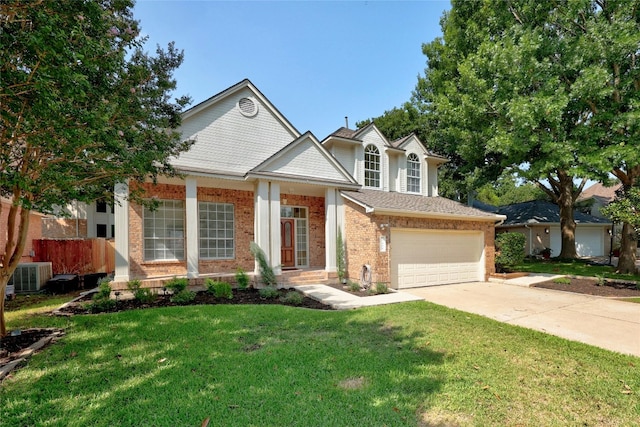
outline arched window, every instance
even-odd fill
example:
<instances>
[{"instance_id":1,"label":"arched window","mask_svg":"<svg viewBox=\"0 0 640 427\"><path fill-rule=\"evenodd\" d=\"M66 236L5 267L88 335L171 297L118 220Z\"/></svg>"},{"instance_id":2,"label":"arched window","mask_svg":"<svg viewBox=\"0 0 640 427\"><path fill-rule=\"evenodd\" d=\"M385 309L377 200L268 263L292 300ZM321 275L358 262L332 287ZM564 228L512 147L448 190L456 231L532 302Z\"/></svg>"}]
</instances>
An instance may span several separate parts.
<instances>
[{"instance_id":1,"label":"arched window","mask_svg":"<svg viewBox=\"0 0 640 427\"><path fill-rule=\"evenodd\" d=\"M421 167L419 158L416 154L412 153L407 157L407 191L414 193L421 193Z\"/></svg>"},{"instance_id":2,"label":"arched window","mask_svg":"<svg viewBox=\"0 0 640 427\"><path fill-rule=\"evenodd\" d=\"M372 145L368 145L365 149L364 170L365 176L364 183L365 187L369 187L380 188L380 155L379 151L376 146Z\"/></svg>"}]
</instances>

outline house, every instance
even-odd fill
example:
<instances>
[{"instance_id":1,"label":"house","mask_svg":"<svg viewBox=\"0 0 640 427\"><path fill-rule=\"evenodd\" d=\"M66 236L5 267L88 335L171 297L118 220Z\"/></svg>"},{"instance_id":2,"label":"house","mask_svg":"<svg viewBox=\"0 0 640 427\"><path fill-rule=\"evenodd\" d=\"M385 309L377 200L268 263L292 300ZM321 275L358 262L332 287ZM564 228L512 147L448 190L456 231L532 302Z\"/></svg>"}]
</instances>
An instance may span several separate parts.
<instances>
[{"instance_id":1,"label":"house","mask_svg":"<svg viewBox=\"0 0 640 427\"><path fill-rule=\"evenodd\" d=\"M275 273L284 279L293 271L320 271L322 280L335 280L337 276L337 244L339 229L344 239L348 279L359 280L363 274L374 283L383 282L394 288L483 280L494 271L494 225L504 217L471 208L438 196L437 167L447 160L431 152L413 135L391 142L372 124L358 130L341 128L320 142L311 132L300 133L249 80L244 80L184 112L181 132L185 139L195 141L190 149L171 161L182 177L160 177L155 185L150 182L142 184L146 194L158 202L157 209L151 210L127 200L128 186L124 183L116 185L115 198L121 202L115 206L116 284L135 278L153 282L177 275L199 280L205 277L231 275L238 267L257 274L257 266L249 250L252 240L262 248Z\"/></svg>"},{"instance_id":2,"label":"house","mask_svg":"<svg viewBox=\"0 0 640 427\"><path fill-rule=\"evenodd\" d=\"M551 256L557 256L561 251L561 240L559 207L551 202L539 200L534 200L500 207L497 212L508 217L502 224L496 227L497 232L518 232L524 234L526 238L525 255L536 255L546 248L551 248ZM576 251L579 256L588 257L604 256L609 254L611 246L611 222L605 219L585 214L575 209L574 218L576 225Z\"/></svg>"},{"instance_id":3,"label":"house","mask_svg":"<svg viewBox=\"0 0 640 427\"><path fill-rule=\"evenodd\" d=\"M604 207L614 200L616 196L616 191L621 188L621 183L611 186L605 186L601 183L596 183L591 186L583 190L576 201L576 209L577 209L584 213L592 215L597 217L604 218L600 211Z\"/></svg>"},{"instance_id":4,"label":"house","mask_svg":"<svg viewBox=\"0 0 640 427\"><path fill-rule=\"evenodd\" d=\"M20 262L22 263L34 261L34 249L32 243L34 239L40 239L42 233L40 220L43 215L39 212L31 211L30 213L28 234L24 250L23 250ZM11 200L4 198L0 198L0 202L2 206L0 218L0 250L3 256L9 232L8 225L8 217L12 202ZM18 223L15 227L15 233L18 229Z\"/></svg>"},{"instance_id":5,"label":"house","mask_svg":"<svg viewBox=\"0 0 640 427\"><path fill-rule=\"evenodd\" d=\"M46 239L77 239L100 238L113 238L115 233L114 226L114 208L103 201L99 201L88 203L75 201L59 209L56 215L47 215L42 218L42 237Z\"/></svg>"}]
</instances>

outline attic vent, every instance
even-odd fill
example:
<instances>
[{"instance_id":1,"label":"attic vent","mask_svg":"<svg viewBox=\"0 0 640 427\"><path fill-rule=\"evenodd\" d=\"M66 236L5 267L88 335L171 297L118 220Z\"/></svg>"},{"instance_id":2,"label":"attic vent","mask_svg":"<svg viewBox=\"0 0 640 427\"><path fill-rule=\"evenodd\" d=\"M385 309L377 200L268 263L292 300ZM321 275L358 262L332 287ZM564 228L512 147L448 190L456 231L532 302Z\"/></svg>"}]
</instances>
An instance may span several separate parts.
<instances>
[{"instance_id":1,"label":"attic vent","mask_svg":"<svg viewBox=\"0 0 640 427\"><path fill-rule=\"evenodd\" d=\"M256 115L258 111L258 107L256 103L251 98L243 97L238 102L238 107L240 111L243 115L247 117L251 117Z\"/></svg>"}]
</instances>

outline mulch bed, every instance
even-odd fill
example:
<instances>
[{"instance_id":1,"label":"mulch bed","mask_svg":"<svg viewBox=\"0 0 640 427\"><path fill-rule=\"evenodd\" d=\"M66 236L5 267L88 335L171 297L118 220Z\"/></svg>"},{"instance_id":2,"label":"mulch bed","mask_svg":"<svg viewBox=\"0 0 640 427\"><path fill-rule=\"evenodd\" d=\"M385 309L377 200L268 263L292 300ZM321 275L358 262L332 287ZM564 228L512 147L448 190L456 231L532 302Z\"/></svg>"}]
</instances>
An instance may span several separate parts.
<instances>
[{"instance_id":1,"label":"mulch bed","mask_svg":"<svg viewBox=\"0 0 640 427\"><path fill-rule=\"evenodd\" d=\"M531 286L543 288L592 295L596 296L620 298L633 297L640 297L640 292L635 283L614 281L605 281L604 285L599 285L597 280L586 278L571 278L571 283L567 284L557 283L550 281L539 283Z\"/></svg>"}]
</instances>

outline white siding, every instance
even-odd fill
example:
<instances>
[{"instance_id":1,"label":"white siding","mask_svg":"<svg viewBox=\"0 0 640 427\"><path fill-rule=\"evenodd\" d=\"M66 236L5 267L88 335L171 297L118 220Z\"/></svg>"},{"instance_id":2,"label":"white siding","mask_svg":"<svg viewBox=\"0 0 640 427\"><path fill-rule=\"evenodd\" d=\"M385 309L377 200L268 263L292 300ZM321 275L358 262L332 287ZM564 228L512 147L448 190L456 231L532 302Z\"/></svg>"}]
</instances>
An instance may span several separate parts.
<instances>
[{"instance_id":1,"label":"white siding","mask_svg":"<svg viewBox=\"0 0 640 427\"><path fill-rule=\"evenodd\" d=\"M280 156L267 164L261 171L277 172L284 174L295 175L303 177L314 177L322 179L337 180L344 181L345 178L322 152L318 147L308 140L302 140L297 145L286 151Z\"/></svg>"},{"instance_id":2,"label":"white siding","mask_svg":"<svg viewBox=\"0 0 640 427\"><path fill-rule=\"evenodd\" d=\"M184 120L181 130L184 139L198 138L190 150L171 162L176 166L195 167L213 171L219 171L235 173L245 173L284 147L298 136L291 133L281 121L247 88L235 93L195 115ZM245 117L237 108L238 99L248 97L258 104L258 113L252 117Z\"/></svg>"},{"instance_id":3,"label":"white siding","mask_svg":"<svg viewBox=\"0 0 640 427\"><path fill-rule=\"evenodd\" d=\"M388 156L385 151L386 143L372 127L370 130L361 136L363 143L363 148L371 144L376 146L380 153L380 172L381 190L389 191L389 161ZM362 165L360 168L359 176L357 177L358 181L362 185L364 185L364 153L362 156Z\"/></svg>"},{"instance_id":4,"label":"white siding","mask_svg":"<svg viewBox=\"0 0 640 427\"><path fill-rule=\"evenodd\" d=\"M338 161L351 175L355 177L356 173L355 174L356 169L355 166L356 162L355 157L355 148L353 147L333 146L332 153Z\"/></svg>"}]
</instances>

